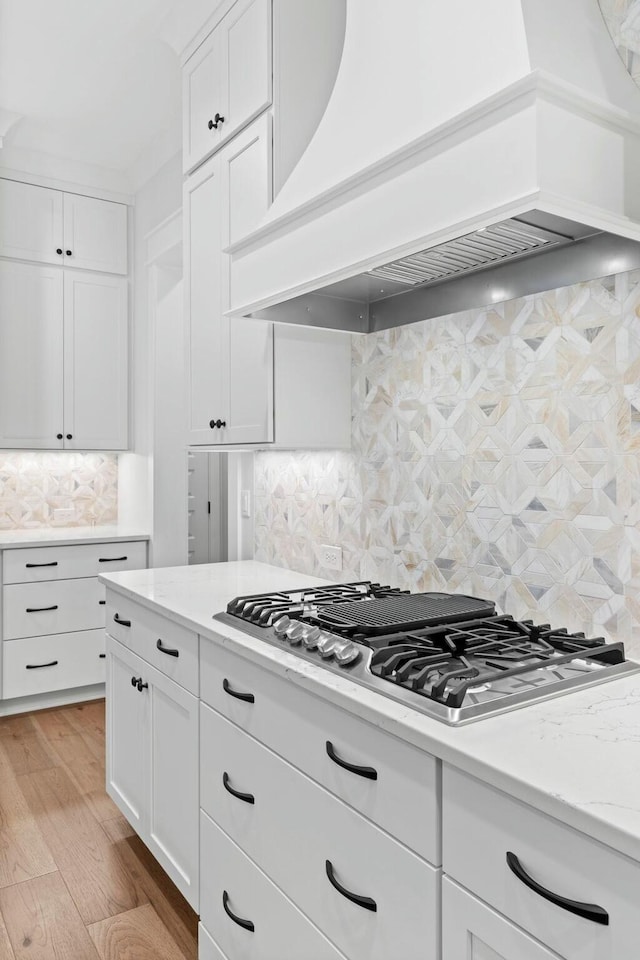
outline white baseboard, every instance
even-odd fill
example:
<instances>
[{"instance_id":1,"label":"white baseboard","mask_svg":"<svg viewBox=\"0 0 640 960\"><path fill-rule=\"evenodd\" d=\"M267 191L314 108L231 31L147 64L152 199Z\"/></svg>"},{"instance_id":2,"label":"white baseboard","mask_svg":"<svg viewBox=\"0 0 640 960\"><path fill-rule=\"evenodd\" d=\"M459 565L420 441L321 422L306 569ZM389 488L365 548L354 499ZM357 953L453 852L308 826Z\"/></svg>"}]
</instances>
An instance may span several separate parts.
<instances>
[{"instance_id":1,"label":"white baseboard","mask_svg":"<svg viewBox=\"0 0 640 960\"><path fill-rule=\"evenodd\" d=\"M45 694L0 701L0 717L23 713L90 700L101 699L105 697L105 684L96 684L67 690L57 691Z\"/></svg>"}]
</instances>

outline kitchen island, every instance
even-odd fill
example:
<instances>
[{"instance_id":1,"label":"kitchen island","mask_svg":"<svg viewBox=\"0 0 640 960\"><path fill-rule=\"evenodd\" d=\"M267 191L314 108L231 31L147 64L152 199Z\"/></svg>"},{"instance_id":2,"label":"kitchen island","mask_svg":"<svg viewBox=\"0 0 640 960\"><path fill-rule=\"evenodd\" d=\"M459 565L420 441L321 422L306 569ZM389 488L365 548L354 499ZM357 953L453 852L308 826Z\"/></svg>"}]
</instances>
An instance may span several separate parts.
<instances>
[{"instance_id":1,"label":"kitchen island","mask_svg":"<svg viewBox=\"0 0 640 960\"><path fill-rule=\"evenodd\" d=\"M590 960L631 959L640 932L633 892L640 878L640 804L637 732L640 719L640 675L617 679L454 729L331 672L211 619L235 596L317 585L319 580L252 561L212 565L122 572L102 578L107 587L108 788L111 795L203 918L201 957L234 960L249 936L270 929L255 956L267 957L277 944L281 913L309 942L309 957L383 958L386 949L405 959L439 957L441 929L444 960L468 957L487 956L485 945L506 960L560 956ZM214 866L229 860L231 873L254 891L258 910L270 903L274 921L252 919L254 932L239 924L243 895L222 889ZM363 861L338 864L322 852L323 834L315 821L304 838L294 812L318 810L341 853ZM326 741L359 765L376 770L375 781L338 769L324 751ZM136 730L149 746L147 764L133 766L133 745ZM180 831L171 834L172 811L181 817ZM181 834L192 852L182 864ZM166 712L146 709L146 698ZM172 779L182 786L167 797Z\"/></svg>"}]
</instances>

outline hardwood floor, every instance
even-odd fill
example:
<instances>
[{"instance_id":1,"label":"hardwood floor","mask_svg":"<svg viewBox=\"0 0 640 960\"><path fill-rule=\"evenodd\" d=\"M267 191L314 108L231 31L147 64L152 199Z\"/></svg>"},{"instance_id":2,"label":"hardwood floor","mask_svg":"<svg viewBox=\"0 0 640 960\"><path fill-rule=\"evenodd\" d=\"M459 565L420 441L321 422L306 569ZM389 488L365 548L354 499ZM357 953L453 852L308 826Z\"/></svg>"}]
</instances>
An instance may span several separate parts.
<instances>
[{"instance_id":1,"label":"hardwood floor","mask_svg":"<svg viewBox=\"0 0 640 960\"><path fill-rule=\"evenodd\" d=\"M0 960L197 960L197 917L104 791L104 701L94 702L0 719Z\"/></svg>"}]
</instances>

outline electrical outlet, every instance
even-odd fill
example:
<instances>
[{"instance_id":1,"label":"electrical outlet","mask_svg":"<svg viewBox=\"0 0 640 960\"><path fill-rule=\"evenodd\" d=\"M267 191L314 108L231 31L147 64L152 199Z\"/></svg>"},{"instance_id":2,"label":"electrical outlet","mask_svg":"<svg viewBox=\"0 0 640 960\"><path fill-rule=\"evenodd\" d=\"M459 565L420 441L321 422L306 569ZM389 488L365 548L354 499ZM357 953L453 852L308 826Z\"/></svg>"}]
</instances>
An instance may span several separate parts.
<instances>
[{"instance_id":1,"label":"electrical outlet","mask_svg":"<svg viewBox=\"0 0 640 960\"><path fill-rule=\"evenodd\" d=\"M338 546L322 545L320 549L320 557L321 563L325 568L338 571L342 570L342 549Z\"/></svg>"},{"instance_id":2,"label":"electrical outlet","mask_svg":"<svg viewBox=\"0 0 640 960\"><path fill-rule=\"evenodd\" d=\"M76 510L73 508L56 508L53 512L53 517L54 521L59 521L72 520L76 519Z\"/></svg>"}]
</instances>

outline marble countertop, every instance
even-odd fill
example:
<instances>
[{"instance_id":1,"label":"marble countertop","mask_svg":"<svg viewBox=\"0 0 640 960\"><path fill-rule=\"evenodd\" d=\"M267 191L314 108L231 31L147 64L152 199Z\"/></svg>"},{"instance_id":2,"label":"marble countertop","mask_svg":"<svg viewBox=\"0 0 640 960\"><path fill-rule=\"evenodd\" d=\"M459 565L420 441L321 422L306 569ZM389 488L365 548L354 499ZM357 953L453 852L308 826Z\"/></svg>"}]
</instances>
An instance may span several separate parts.
<instances>
[{"instance_id":1,"label":"marble countertop","mask_svg":"<svg viewBox=\"0 0 640 960\"><path fill-rule=\"evenodd\" d=\"M53 545L69 545L77 543L89 543L148 540L150 534L119 525L94 526L26 529L20 530L0 530L0 550L25 547L37 547Z\"/></svg>"},{"instance_id":2,"label":"marble countertop","mask_svg":"<svg viewBox=\"0 0 640 960\"><path fill-rule=\"evenodd\" d=\"M640 674L625 677L456 728L434 720L296 656L211 620L233 597L245 594L316 585L325 581L253 561L238 562L115 573L99 578L108 586L213 639L270 670L373 723L392 734L481 779L636 860L640 860Z\"/></svg>"}]
</instances>

